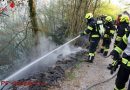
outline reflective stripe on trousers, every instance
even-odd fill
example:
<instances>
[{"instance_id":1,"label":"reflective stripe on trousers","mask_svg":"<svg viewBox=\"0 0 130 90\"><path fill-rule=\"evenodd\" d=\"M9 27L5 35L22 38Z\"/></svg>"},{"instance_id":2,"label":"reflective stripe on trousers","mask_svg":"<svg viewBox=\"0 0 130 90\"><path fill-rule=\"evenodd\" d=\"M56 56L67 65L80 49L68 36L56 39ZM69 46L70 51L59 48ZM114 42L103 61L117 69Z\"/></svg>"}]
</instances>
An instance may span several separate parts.
<instances>
[{"instance_id":1,"label":"reflective stripe on trousers","mask_svg":"<svg viewBox=\"0 0 130 90\"><path fill-rule=\"evenodd\" d=\"M122 58L122 63L128 66L129 68L130 66L130 60L129 62L126 58Z\"/></svg>"},{"instance_id":2,"label":"reflective stripe on trousers","mask_svg":"<svg viewBox=\"0 0 130 90\"><path fill-rule=\"evenodd\" d=\"M116 90L125 90L125 88L121 89L118 89L117 87L113 89Z\"/></svg>"},{"instance_id":3,"label":"reflective stripe on trousers","mask_svg":"<svg viewBox=\"0 0 130 90\"><path fill-rule=\"evenodd\" d=\"M95 53L89 53L89 56L95 56Z\"/></svg>"},{"instance_id":4,"label":"reflective stripe on trousers","mask_svg":"<svg viewBox=\"0 0 130 90\"><path fill-rule=\"evenodd\" d=\"M92 37L99 37L99 35L92 35Z\"/></svg>"},{"instance_id":5,"label":"reflective stripe on trousers","mask_svg":"<svg viewBox=\"0 0 130 90\"><path fill-rule=\"evenodd\" d=\"M110 36L107 34L105 34L104 37L107 38Z\"/></svg>"}]
</instances>

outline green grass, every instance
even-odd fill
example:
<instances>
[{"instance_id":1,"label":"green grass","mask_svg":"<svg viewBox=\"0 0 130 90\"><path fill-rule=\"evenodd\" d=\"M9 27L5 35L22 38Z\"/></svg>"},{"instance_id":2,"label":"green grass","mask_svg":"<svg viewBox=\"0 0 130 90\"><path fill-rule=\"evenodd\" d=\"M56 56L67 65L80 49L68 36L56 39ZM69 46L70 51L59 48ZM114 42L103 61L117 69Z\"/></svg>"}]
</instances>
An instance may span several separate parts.
<instances>
[{"instance_id":1,"label":"green grass","mask_svg":"<svg viewBox=\"0 0 130 90\"><path fill-rule=\"evenodd\" d=\"M66 76L68 80L72 80L76 78L74 70L76 69L80 69L80 66L81 62L78 62L70 71L66 73Z\"/></svg>"},{"instance_id":2,"label":"green grass","mask_svg":"<svg viewBox=\"0 0 130 90\"><path fill-rule=\"evenodd\" d=\"M80 67L80 65L82 61L80 59L80 63L79 61L75 66L75 69L79 69Z\"/></svg>"},{"instance_id":3,"label":"green grass","mask_svg":"<svg viewBox=\"0 0 130 90\"><path fill-rule=\"evenodd\" d=\"M75 79L75 73L73 72L68 72L67 71L66 76L68 80L72 80Z\"/></svg>"}]
</instances>

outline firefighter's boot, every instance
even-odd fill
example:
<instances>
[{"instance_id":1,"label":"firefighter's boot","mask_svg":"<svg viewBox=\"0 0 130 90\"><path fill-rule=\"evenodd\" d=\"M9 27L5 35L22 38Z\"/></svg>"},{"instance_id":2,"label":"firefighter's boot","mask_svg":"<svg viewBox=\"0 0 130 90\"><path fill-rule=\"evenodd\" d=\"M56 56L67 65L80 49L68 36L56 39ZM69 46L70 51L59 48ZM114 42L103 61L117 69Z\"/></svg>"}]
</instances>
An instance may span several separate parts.
<instances>
[{"instance_id":1,"label":"firefighter's boot","mask_svg":"<svg viewBox=\"0 0 130 90\"><path fill-rule=\"evenodd\" d=\"M88 56L88 58L87 62L93 63L94 57L95 56Z\"/></svg>"},{"instance_id":2,"label":"firefighter's boot","mask_svg":"<svg viewBox=\"0 0 130 90\"><path fill-rule=\"evenodd\" d=\"M111 65L113 64L109 64L107 68L107 69L111 70L113 66Z\"/></svg>"},{"instance_id":3,"label":"firefighter's boot","mask_svg":"<svg viewBox=\"0 0 130 90\"><path fill-rule=\"evenodd\" d=\"M104 51L104 49L102 49L98 52L101 53L105 52Z\"/></svg>"},{"instance_id":4,"label":"firefighter's boot","mask_svg":"<svg viewBox=\"0 0 130 90\"><path fill-rule=\"evenodd\" d=\"M108 52L109 51L104 51L103 56L107 56Z\"/></svg>"}]
</instances>

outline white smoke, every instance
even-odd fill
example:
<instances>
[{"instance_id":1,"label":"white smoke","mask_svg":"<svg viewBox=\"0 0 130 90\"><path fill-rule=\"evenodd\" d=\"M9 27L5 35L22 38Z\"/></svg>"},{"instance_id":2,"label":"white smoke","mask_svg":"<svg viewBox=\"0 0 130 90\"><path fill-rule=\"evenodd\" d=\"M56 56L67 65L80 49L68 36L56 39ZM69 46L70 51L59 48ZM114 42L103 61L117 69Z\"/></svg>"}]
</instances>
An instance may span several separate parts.
<instances>
[{"instance_id":1,"label":"white smoke","mask_svg":"<svg viewBox=\"0 0 130 90\"><path fill-rule=\"evenodd\" d=\"M46 68L49 67L53 66L56 62L58 60L59 60L58 56L61 55L63 57L72 53L74 53L81 50L81 48L77 48L70 44L72 43L69 41L70 43L69 44L65 44L62 46L56 46L55 43L54 43L50 40L48 39L50 38L42 37L41 36L40 42L42 42L38 45L38 49L40 56L36 58L37 59L31 58L33 59L31 63L26 65L19 70L13 74L11 75L7 78L4 80L16 80L27 77L30 75L34 74L35 73L42 72L48 69ZM74 38L73 40L75 40Z\"/></svg>"}]
</instances>

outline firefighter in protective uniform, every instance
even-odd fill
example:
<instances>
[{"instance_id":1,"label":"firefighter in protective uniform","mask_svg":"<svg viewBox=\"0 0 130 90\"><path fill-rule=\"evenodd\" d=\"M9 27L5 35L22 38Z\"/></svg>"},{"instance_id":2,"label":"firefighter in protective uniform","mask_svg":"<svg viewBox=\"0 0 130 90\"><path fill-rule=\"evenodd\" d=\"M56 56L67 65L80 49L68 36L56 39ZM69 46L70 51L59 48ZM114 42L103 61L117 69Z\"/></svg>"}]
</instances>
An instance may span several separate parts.
<instances>
[{"instance_id":1,"label":"firefighter in protective uniform","mask_svg":"<svg viewBox=\"0 0 130 90\"><path fill-rule=\"evenodd\" d=\"M107 16L105 19L104 27L105 29L105 33L104 33L102 46L100 52L101 54L102 52L104 56L107 56L109 48L111 43L111 39L113 38L115 31L115 26L113 24L113 20L111 16Z\"/></svg>"},{"instance_id":2,"label":"firefighter in protective uniform","mask_svg":"<svg viewBox=\"0 0 130 90\"><path fill-rule=\"evenodd\" d=\"M120 18L120 24L119 24L116 38L115 43L115 47L118 45L122 38L127 32L129 28L129 17L126 15L122 15ZM106 68L111 69L112 65L113 64L108 64L110 65Z\"/></svg>"},{"instance_id":3,"label":"firefighter in protective uniform","mask_svg":"<svg viewBox=\"0 0 130 90\"><path fill-rule=\"evenodd\" d=\"M116 87L115 86L114 90L123 90L125 89L125 85L129 78L130 72L130 27L128 25L129 21L129 17L125 15L122 15L121 19L120 18L120 22L123 22L119 24L124 24L125 26L120 27L120 28L124 27L123 28L127 26L127 28L125 28L125 32L122 32L122 34L125 33L125 34L121 39L121 40L111 53L110 55L114 56L113 57L113 61L110 68L112 70L113 67L116 67L115 70L118 68L118 64L120 64L120 67L117 75L116 82L115 81ZM120 60L120 56L122 57ZM130 86L130 83L129 84Z\"/></svg>"},{"instance_id":4,"label":"firefighter in protective uniform","mask_svg":"<svg viewBox=\"0 0 130 90\"><path fill-rule=\"evenodd\" d=\"M95 19L93 18L93 14L91 13L87 13L85 17L86 20L87 18L87 28L82 34L81 32L81 36L89 34L90 45L89 48L89 53L87 61L91 63L93 62L95 55L96 49L98 45L100 39L100 35L98 30L97 29L97 24L95 23L97 23Z\"/></svg>"},{"instance_id":5,"label":"firefighter in protective uniform","mask_svg":"<svg viewBox=\"0 0 130 90\"><path fill-rule=\"evenodd\" d=\"M129 23L129 17L126 15L122 15L120 18L119 24L117 28L117 35L115 41L115 45L116 47L124 35L127 31L127 30Z\"/></svg>"},{"instance_id":6,"label":"firefighter in protective uniform","mask_svg":"<svg viewBox=\"0 0 130 90\"><path fill-rule=\"evenodd\" d=\"M130 30L129 28L126 34L125 34L120 42L111 53L112 57L113 55L113 60L112 67L115 67L116 63L115 65L116 62L120 62L120 66L117 76L116 81L115 85L116 83L116 86L114 90L124 90L125 89L125 85L129 78L130 72ZM119 58L122 53L122 58L121 59ZM117 65L116 68L118 67Z\"/></svg>"}]
</instances>

